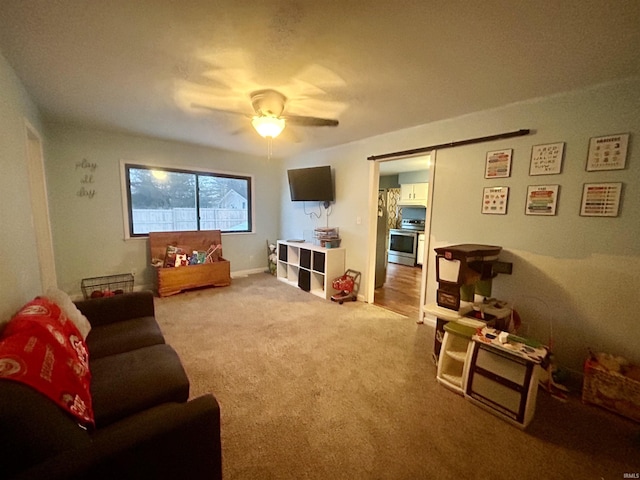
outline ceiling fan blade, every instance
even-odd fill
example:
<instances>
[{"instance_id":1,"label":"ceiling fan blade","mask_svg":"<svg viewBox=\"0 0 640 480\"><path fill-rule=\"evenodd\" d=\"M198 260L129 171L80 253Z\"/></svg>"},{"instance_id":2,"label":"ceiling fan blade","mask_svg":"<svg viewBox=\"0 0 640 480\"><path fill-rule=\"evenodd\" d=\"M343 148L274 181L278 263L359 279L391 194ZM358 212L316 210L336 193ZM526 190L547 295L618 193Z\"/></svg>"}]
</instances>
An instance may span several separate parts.
<instances>
[{"instance_id":1,"label":"ceiling fan blade","mask_svg":"<svg viewBox=\"0 0 640 480\"><path fill-rule=\"evenodd\" d=\"M283 118L288 123L292 125L303 126L324 126L335 127L339 125L339 121L334 119L326 119L315 117L304 116L294 115L284 115L279 118Z\"/></svg>"}]
</instances>

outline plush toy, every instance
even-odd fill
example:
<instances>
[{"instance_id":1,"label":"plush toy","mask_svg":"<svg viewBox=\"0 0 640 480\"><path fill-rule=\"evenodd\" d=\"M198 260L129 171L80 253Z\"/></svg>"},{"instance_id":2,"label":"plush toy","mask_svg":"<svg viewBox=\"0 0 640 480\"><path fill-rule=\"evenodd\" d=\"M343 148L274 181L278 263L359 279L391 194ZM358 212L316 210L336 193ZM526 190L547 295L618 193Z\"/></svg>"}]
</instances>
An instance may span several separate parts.
<instances>
[{"instance_id":1,"label":"plush toy","mask_svg":"<svg viewBox=\"0 0 640 480\"><path fill-rule=\"evenodd\" d=\"M164 260L159 258L153 258L151 262L152 266L158 268L163 267L164 263Z\"/></svg>"},{"instance_id":2,"label":"plush toy","mask_svg":"<svg viewBox=\"0 0 640 480\"><path fill-rule=\"evenodd\" d=\"M175 267L184 266L188 265L187 256L186 254L182 253L178 254L176 254L175 263Z\"/></svg>"}]
</instances>

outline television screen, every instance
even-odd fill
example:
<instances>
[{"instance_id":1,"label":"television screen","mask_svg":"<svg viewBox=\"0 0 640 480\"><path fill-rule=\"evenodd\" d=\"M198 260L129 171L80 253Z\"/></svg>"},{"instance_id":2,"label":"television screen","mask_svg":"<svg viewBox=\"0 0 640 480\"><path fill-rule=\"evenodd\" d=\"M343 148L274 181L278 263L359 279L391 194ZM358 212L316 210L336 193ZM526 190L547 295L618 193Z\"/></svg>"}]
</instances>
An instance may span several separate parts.
<instances>
[{"instance_id":1,"label":"television screen","mask_svg":"<svg viewBox=\"0 0 640 480\"><path fill-rule=\"evenodd\" d=\"M330 166L315 167L288 170L288 176L291 198L292 201L321 201L326 202L334 200L334 193L331 170Z\"/></svg>"}]
</instances>

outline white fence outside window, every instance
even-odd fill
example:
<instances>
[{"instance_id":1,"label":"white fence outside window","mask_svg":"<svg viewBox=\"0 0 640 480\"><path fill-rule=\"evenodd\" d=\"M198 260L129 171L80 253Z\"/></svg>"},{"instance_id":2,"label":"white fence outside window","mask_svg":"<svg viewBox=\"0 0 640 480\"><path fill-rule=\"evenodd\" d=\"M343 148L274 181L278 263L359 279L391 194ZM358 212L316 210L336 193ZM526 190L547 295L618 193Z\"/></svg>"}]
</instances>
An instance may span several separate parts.
<instances>
[{"instance_id":1,"label":"white fence outside window","mask_svg":"<svg viewBox=\"0 0 640 480\"><path fill-rule=\"evenodd\" d=\"M173 209L132 209L134 229L135 234L142 234L150 232L198 230L197 217L197 210L193 208L175 208ZM248 229L248 213L246 209L201 208L200 230L242 231Z\"/></svg>"}]
</instances>

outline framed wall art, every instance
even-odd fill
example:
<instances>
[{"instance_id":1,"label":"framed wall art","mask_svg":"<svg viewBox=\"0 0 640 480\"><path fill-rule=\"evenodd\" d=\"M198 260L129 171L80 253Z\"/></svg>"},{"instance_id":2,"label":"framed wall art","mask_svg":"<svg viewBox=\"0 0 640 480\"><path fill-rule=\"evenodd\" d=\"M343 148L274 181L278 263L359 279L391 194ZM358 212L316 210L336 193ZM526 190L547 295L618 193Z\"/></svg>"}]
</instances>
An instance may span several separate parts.
<instances>
[{"instance_id":1,"label":"framed wall art","mask_svg":"<svg viewBox=\"0 0 640 480\"><path fill-rule=\"evenodd\" d=\"M506 214L507 210L508 201L509 187L499 186L501 187L487 187L483 189L482 214Z\"/></svg>"},{"instance_id":2,"label":"framed wall art","mask_svg":"<svg viewBox=\"0 0 640 480\"><path fill-rule=\"evenodd\" d=\"M564 149L564 142L559 142L550 144L536 145L532 146L530 169L529 175L540 175L557 174L561 173Z\"/></svg>"},{"instance_id":3,"label":"framed wall art","mask_svg":"<svg viewBox=\"0 0 640 480\"><path fill-rule=\"evenodd\" d=\"M543 215L552 216L556 214L557 201L558 197L559 185L530 185L527 190L526 208L525 213L528 215Z\"/></svg>"},{"instance_id":4,"label":"framed wall art","mask_svg":"<svg viewBox=\"0 0 640 480\"><path fill-rule=\"evenodd\" d=\"M598 137L594 137L590 139L586 170L591 171L616 170L625 168L626 162L627 150L629 138L629 133L620 134Z\"/></svg>"},{"instance_id":5,"label":"framed wall art","mask_svg":"<svg viewBox=\"0 0 640 480\"><path fill-rule=\"evenodd\" d=\"M494 178L504 178L510 176L512 155L513 149L506 149L504 150L500 150L487 152L485 170L485 178L489 179Z\"/></svg>"},{"instance_id":6,"label":"framed wall art","mask_svg":"<svg viewBox=\"0 0 640 480\"><path fill-rule=\"evenodd\" d=\"M616 183L585 183L583 187L583 191L580 215L583 216L609 217L614 217L618 216L622 189L622 182Z\"/></svg>"}]
</instances>

